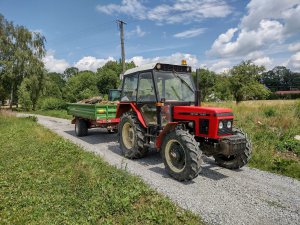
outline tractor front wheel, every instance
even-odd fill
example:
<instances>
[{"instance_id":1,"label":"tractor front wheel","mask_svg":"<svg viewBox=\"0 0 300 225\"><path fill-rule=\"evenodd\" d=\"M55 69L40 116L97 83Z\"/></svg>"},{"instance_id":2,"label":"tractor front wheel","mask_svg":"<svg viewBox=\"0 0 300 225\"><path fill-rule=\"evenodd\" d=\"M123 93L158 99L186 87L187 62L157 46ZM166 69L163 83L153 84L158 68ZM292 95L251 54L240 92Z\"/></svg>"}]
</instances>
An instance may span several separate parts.
<instances>
[{"instance_id":1,"label":"tractor front wheel","mask_svg":"<svg viewBox=\"0 0 300 225\"><path fill-rule=\"evenodd\" d=\"M227 156L223 155L214 155L215 161L219 166L229 169L238 169L242 167L248 163L251 157L251 153L252 149L251 143L247 136L247 134L245 133L240 129L235 128L233 131L234 131L234 134L239 135L245 138L246 140L246 145L244 151L243 151L236 155L231 155Z\"/></svg>"},{"instance_id":2,"label":"tractor front wheel","mask_svg":"<svg viewBox=\"0 0 300 225\"><path fill-rule=\"evenodd\" d=\"M119 141L121 149L123 153L126 158L135 159L141 158L145 156L148 152L148 147L144 145L146 141L145 134L145 130L140 123L134 113L126 113L121 117L118 130L119 134Z\"/></svg>"},{"instance_id":3,"label":"tractor front wheel","mask_svg":"<svg viewBox=\"0 0 300 225\"><path fill-rule=\"evenodd\" d=\"M199 172L200 172L201 168L202 159L201 158L202 152L199 147L199 145L194 138L190 133L184 130L174 130L167 134L163 142L162 147L162 157L167 171L171 176L177 180L181 181L185 181L193 179L198 176Z\"/></svg>"}]
</instances>

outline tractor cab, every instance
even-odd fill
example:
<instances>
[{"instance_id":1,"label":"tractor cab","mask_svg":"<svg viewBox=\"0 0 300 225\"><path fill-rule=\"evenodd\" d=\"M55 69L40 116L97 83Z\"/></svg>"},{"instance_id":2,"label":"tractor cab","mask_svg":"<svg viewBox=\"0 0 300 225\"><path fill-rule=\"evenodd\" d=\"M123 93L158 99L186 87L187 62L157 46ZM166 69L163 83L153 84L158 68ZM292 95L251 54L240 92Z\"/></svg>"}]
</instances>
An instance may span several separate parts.
<instances>
[{"instance_id":1,"label":"tractor cab","mask_svg":"<svg viewBox=\"0 0 300 225\"><path fill-rule=\"evenodd\" d=\"M166 168L170 175L179 180L190 180L197 176L200 170L202 152L209 156L213 156L219 165L232 169L240 168L247 163L250 157L251 147L246 135L242 131L233 128L233 114L231 109L199 106L199 90L195 86L191 73L191 67L186 65L175 65L159 63L143 65L142 66L127 70L124 74L122 85L120 92L120 102L117 109L117 116L121 119L118 127L120 146L126 158L139 158L146 155L150 147L155 148L162 152L163 157Z\"/></svg>"}]
</instances>

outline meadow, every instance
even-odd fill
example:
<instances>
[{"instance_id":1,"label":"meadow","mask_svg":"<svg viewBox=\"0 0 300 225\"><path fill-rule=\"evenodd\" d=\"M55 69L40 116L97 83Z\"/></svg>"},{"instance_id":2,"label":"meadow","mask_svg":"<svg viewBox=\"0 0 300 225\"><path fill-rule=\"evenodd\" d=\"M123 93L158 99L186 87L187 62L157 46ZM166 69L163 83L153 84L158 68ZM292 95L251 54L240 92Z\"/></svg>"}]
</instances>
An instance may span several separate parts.
<instances>
[{"instance_id":1,"label":"meadow","mask_svg":"<svg viewBox=\"0 0 300 225\"><path fill-rule=\"evenodd\" d=\"M88 152L56 135L38 124L36 117L22 118L17 118L13 115L0 112L0 220L0 224L203 224L198 216L178 207L167 198L159 194L148 186L139 178L131 175L126 171L117 169L109 165L98 156Z\"/></svg>"},{"instance_id":2,"label":"meadow","mask_svg":"<svg viewBox=\"0 0 300 225\"><path fill-rule=\"evenodd\" d=\"M300 135L300 100L262 100L260 101L245 101L238 104L234 102L204 103L204 105L211 106L227 107L233 109L234 115L235 115L234 126L242 128L247 133L251 139L253 147L252 159L250 161L249 166L263 170L272 172L300 179L300 141L295 139L295 135Z\"/></svg>"}]
</instances>

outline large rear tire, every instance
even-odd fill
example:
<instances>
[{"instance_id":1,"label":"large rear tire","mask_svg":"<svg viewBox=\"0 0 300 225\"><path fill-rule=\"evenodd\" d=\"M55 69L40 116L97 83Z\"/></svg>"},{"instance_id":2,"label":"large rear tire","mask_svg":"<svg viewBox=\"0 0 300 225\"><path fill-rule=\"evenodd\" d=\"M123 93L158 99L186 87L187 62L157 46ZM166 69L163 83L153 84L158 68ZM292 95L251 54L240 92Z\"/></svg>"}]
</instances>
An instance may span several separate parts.
<instances>
[{"instance_id":1,"label":"large rear tire","mask_svg":"<svg viewBox=\"0 0 300 225\"><path fill-rule=\"evenodd\" d=\"M199 147L199 145L194 138L189 132L182 130L173 130L165 136L162 146L162 156L166 170L173 178L180 181L184 181L191 180L198 176L198 175L201 170L201 166L202 160L201 158L202 152Z\"/></svg>"},{"instance_id":2,"label":"large rear tire","mask_svg":"<svg viewBox=\"0 0 300 225\"><path fill-rule=\"evenodd\" d=\"M145 157L148 152L148 147L144 145L146 144L145 132L146 132L145 128L141 125L136 116L135 113L126 113L121 117L118 130L120 147L125 157L131 159L136 159L140 158Z\"/></svg>"},{"instance_id":3,"label":"large rear tire","mask_svg":"<svg viewBox=\"0 0 300 225\"><path fill-rule=\"evenodd\" d=\"M77 118L76 120L75 127L75 132L76 136L80 137L85 136L89 135L88 134L88 125L86 121L82 119Z\"/></svg>"},{"instance_id":4,"label":"large rear tire","mask_svg":"<svg viewBox=\"0 0 300 225\"><path fill-rule=\"evenodd\" d=\"M241 130L242 129L235 128L233 133L237 135L239 135L245 138L246 140L246 145L245 150L236 155L224 156L226 155L214 155L215 161L219 166L229 169L238 169L246 165L249 161L251 157L252 147L251 143L247 136L248 135Z\"/></svg>"}]
</instances>

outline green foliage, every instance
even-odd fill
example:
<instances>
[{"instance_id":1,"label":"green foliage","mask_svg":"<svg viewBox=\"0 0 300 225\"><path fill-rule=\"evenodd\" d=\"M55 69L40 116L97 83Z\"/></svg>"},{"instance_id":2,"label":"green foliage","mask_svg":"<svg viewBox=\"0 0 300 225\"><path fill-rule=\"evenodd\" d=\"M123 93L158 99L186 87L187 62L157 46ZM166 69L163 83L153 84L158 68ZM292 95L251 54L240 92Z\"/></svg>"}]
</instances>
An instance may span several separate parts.
<instances>
[{"instance_id":1,"label":"green foliage","mask_svg":"<svg viewBox=\"0 0 300 225\"><path fill-rule=\"evenodd\" d=\"M281 141L277 141L279 142L276 144L276 150L278 151L285 152L289 151L294 153L299 156L300 156L300 141L296 140L292 138L287 138Z\"/></svg>"},{"instance_id":2,"label":"green foliage","mask_svg":"<svg viewBox=\"0 0 300 225\"><path fill-rule=\"evenodd\" d=\"M264 99L267 95L268 97L269 92L263 85L258 82L261 76L261 73L266 69L262 66L258 66L254 64L250 61L243 61L242 63L238 65L233 67L230 71L231 76L230 79L230 87L234 97L237 103L238 103L243 100L256 99Z\"/></svg>"},{"instance_id":3,"label":"green foliage","mask_svg":"<svg viewBox=\"0 0 300 225\"><path fill-rule=\"evenodd\" d=\"M262 78L263 83L273 92L283 90L291 90L291 88L296 89L300 89L300 73L296 73L291 71L285 67L283 66L279 66L275 67L271 70L267 72L263 73Z\"/></svg>"},{"instance_id":4,"label":"green foliage","mask_svg":"<svg viewBox=\"0 0 300 225\"><path fill-rule=\"evenodd\" d=\"M37 103L40 96L40 92L42 88L43 84L42 85L43 79L43 77L38 77L34 75L31 76L27 78L26 79L25 77L21 84L21 86L18 92L19 103L25 106L22 106L23 109L28 110L30 109L35 110L36 108Z\"/></svg>"},{"instance_id":5,"label":"green foliage","mask_svg":"<svg viewBox=\"0 0 300 225\"><path fill-rule=\"evenodd\" d=\"M264 115L267 117L273 117L277 115L277 113L275 109L271 107L267 107L269 108L265 108L263 111Z\"/></svg>"},{"instance_id":6,"label":"green foliage","mask_svg":"<svg viewBox=\"0 0 300 225\"><path fill-rule=\"evenodd\" d=\"M39 33L35 32L31 32L23 26L14 25L13 23L8 21L0 14L0 50L1 48L0 54L1 80L5 80L8 86L9 90L5 90L10 92L11 100L11 108L14 101L15 94L17 91L24 78L34 75L39 78L43 73L44 65L41 60L45 55L45 45L44 47L45 38ZM31 99L34 108L37 98L31 92ZM10 94L6 93L6 97Z\"/></svg>"},{"instance_id":7,"label":"green foliage","mask_svg":"<svg viewBox=\"0 0 300 225\"><path fill-rule=\"evenodd\" d=\"M97 79L97 85L98 89L101 94L107 94L109 93L109 89L115 89L119 87L120 81L120 77L119 77L122 72L122 65L120 62L114 61L108 61L103 67L99 68L98 69L96 73ZM129 69L135 67L134 63L132 62L130 63L126 63L126 69Z\"/></svg>"},{"instance_id":8,"label":"green foliage","mask_svg":"<svg viewBox=\"0 0 300 225\"><path fill-rule=\"evenodd\" d=\"M65 69L64 73L63 73L65 81L66 80L67 80L71 77L77 75L79 73L79 69L75 67L72 67Z\"/></svg>"},{"instance_id":9,"label":"green foliage","mask_svg":"<svg viewBox=\"0 0 300 225\"><path fill-rule=\"evenodd\" d=\"M214 100L223 100L221 101L232 100L233 98L233 96L230 89L230 82L229 77L224 75L225 74L221 74L216 76L216 80L215 84L213 88L214 89L214 93L215 99L211 99Z\"/></svg>"},{"instance_id":10,"label":"green foliage","mask_svg":"<svg viewBox=\"0 0 300 225\"><path fill-rule=\"evenodd\" d=\"M99 95L99 93L96 85L97 83L97 79L96 74L90 71L83 71L69 78L64 89L64 96L67 101L72 102L76 102L83 99Z\"/></svg>"},{"instance_id":11,"label":"green foliage","mask_svg":"<svg viewBox=\"0 0 300 225\"><path fill-rule=\"evenodd\" d=\"M61 99L52 97L48 97L41 99L41 101L39 103L39 108L42 110L57 110L66 109L67 107L67 105L65 101Z\"/></svg>"},{"instance_id":12,"label":"green foliage","mask_svg":"<svg viewBox=\"0 0 300 225\"><path fill-rule=\"evenodd\" d=\"M249 166L268 171L273 172L300 179L300 168L299 141L293 138L300 133L300 118L295 116L295 105L296 101L292 100L264 100L262 101L247 101L236 104L232 102L211 103L206 105L232 108L235 116L234 126L242 128L249 136L252 142L253 148L253 152L252 157L249 163ZM273 115L272 109L276 110L275 116L266 116L265 112L269 113ZM285 164L286 160L292 160L290 164Z\"/></svg>"},{"instance_id":13,"label":"green foliage","mask_svg":"<svg viewBox=\"0 0 300 225\"><path fill-rule=\"evenodd\" d=\"M276 158L273 160L273 164L272 169L277 172L279 173L283 173L283 174L287 172L289 167L293 164L297 163L296 161L292 160L279 158Z\"/></svg>"},{"instance_id":14,"label":"green foliage","mask_svg":"<svg viewBox=\"0 0 300 225\"><path fill-rule=\"evenodd\" d=\"M63 89L65 86L66 81L63 79L63 75L58 73L47 73L45 77L44 84L42 92L42 96L51 97L62 98L62 95Z\"/></svg>"},{"instance_id":15,"label":"green foliage","mask_svg":"<svg viewBox=\"0 0 300 225\"><path fill-rule=\"evenodd\" d=\"M28 111L32 109L32 102L30 96L30 90L29 92L27 82L26 78L22 83L18 91L18 95L19 103L24 111Z\"/></svg>"},{"instance_id":16,"label":"green foliage","mask_svg":"<svg viewBox=\"0 0 300 225\"><path fill-rule=\"evenodd\" d=\"M76 145L67 141L35 123L30 119L9 117L1 118L0 129L0 144L1 148L0 155L0 224L201 224L200 219L190 212L181 209L166 198L151 189L137 177L128 174L127 172L108 165L98 156L84 151Z\"/></svg>"},{"instance_id":17,"label":"green foliage","mask_svg":"<svg viewBox=\"0 0 300 225\"><path fill-rule=\"evenodd\" d=\"M213 88L215 84L216 80L216 74L213 72L207 69L200 69L199 74L199 87L201 95L201 101L203 101L207 100L208 97L209 99L209 95L211 95L213 91ZM193 72L193 76L196 76L195 72L194 74Z\"/></svg>"},{"instance_id":18,"label":"green foliage","mask_svg":"<svg viewBox=\"0 0 300 225\"><path fill-rule=\"evenodd\" d=\"M295 116L300 119L300 101L297 101L295 104L294 113L295 111Z\"/></svg>"}]
</instances>

